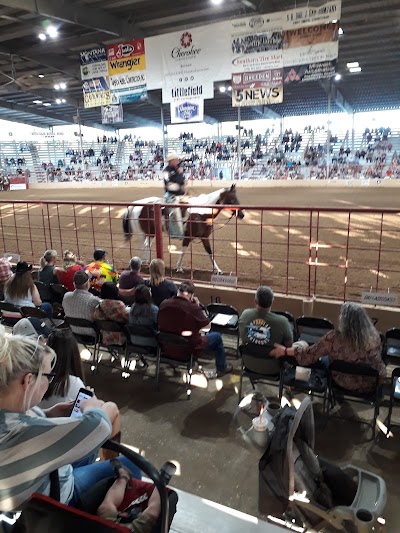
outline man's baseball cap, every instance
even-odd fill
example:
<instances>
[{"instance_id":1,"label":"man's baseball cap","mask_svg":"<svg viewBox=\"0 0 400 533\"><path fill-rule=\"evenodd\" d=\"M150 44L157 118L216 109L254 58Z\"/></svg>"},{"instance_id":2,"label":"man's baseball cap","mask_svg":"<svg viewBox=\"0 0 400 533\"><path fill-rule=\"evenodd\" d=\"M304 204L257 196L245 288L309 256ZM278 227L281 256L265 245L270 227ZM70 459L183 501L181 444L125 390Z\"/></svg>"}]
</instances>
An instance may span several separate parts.
<instances>
[{"instance_id":1,"label":"man's baseball cap","mask_svg":"<svg viewBox=\"0 0 400 533\"><path fill-rule=\"evenodd\" d=\"M95 249L93 256L95 261L97 261L103 259L107 253L104 249Z\"/></svg>"},{"instance_id":2,"label":"man's baseball cap","mask_svg":"<svg viewBox=\"0 0 400 533\"><path fill-rule=\"evenodd\" d=\"M83 285L89 280L89 276L88 275L85 271L81 270L75 272L73 279L74 284L78 286L82 286Z\"/></svg>"},{"instance_id":3,"label":"man's baseball cap","mask_svg":"<svg viewBox=\"0 0 400 533\"><path fill-rule=\"evenodd\" d=\"M16 323L13 327L13 335L20 335L37 338L40 334L41 335L46 338L50 337L51 330L42 319L31 317L29 318L23 318Z\"/></svg>"}]
</instances>

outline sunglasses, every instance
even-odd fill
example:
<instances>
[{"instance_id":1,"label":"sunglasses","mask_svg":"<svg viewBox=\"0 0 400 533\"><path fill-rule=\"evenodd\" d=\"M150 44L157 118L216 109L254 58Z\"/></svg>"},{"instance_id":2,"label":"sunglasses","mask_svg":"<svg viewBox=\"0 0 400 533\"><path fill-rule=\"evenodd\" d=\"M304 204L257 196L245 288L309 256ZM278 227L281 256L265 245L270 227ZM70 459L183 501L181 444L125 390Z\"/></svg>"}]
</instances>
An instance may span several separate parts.
<instances>
[{"instance_id":1,"label":"sunglasses","mask_svg":"<svg viewBox=\"0 0 400 533\"><path fill-rule=\"evenodd\" d=\"M52 372L50 373L41 373L41 376L45 376L47 379L49 384L51 384L54 379L56 374ZM32 374L37 376L40 374L37 372Z\"/></svg>"}]
</instances>

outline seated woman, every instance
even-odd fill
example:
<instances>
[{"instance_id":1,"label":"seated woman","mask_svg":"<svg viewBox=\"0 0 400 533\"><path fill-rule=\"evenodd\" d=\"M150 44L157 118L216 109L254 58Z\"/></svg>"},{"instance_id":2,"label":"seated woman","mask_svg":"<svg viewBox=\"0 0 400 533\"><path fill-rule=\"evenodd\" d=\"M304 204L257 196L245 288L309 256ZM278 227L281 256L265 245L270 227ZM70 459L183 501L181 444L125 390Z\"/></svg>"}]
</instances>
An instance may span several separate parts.
<instances>
[{"instance_id":1,"label":"seated woman","mask_svg":"<svg viewBox=\"0 0 400 533\"><path fill-rule=\"evenodd\" d=\"M151 290L145 285L142 284L137 286L134 296L134 302L130 310L129 317L129 325L136 326L142 326L148 329L150 333L153 332L155 337L157 329L157 323L158 307L152 303ZM139 345L156 347L157 343L155 338L153 343L151 338L147 337L135 335L134 343Z\"/></svg>"},{"instance_id":2,"label":"seated woman","mask_svg":"<svg viewBox=\"0 0 400 533\"><path fill-rule=\"evenodd\" d=\"M32 266L23 261L17 263L15 274L5 283L4 290L4 301L20 307L39 307L50 317L52 317L53 310L51 304L47 302L42 303L38 290L33 280L31 272Z\"/></svg>"},{"instance_id":3,"label":"seated woman","mask_svg":"<svg viewBox=\"0 0 400 533\"><path fill-rule=\"evenodd\" d=\"M74 291L75 289L73 282L74 273L83 269L84 263L80 261L77 261L75 254L69 250L64 251L63 267L56 272L57 278L59 283L65 286L70 291Z\"/></svg>"},{"instance_id":4,"label":"seated woman","mask_svg":"<svg viewBox=\"0 0 400 533\"><path fill-rule=\"evenodd\" d=\"M297 346L287 348L277 344L269 355L278 357L285 356L294 356L299 365L307 366L311 365L324 356L328 358L329 363L338 360L354 363L362 363L370 366L379 372L379 382L383 383L386 377L386 369L381 356L381 341L380 336L364 308L355 303L347 302L342 305L339 316L338 329L329 332L315 344L309 347ZM332 372L332 378L337 385L349 391L364 393L371 392L375 382L374 378L370 377L346 375L338 372Z\"/></svg>"},{"instance_id":5,"label":"seated woman","mask_svg":"<svg viewBox=\"0 0 400 533\"><path fill-rule=\"evenodd\" d=\"M101 291L100 296L102 300L95 309L93 315L93 320L110 320L124 324L128 323L129 309L120 299L118 289L115 283L109 282L105 282L101 287ZM123 332L118 332L101 331L102 336L102 340L105 345L124 345L127 340Z\"/></svg>"},{"instance_id":6,"label":"seated woman","mask_svg":"<svg viewBox=\"0 0 400 533\"><path fill-rule=\"evenodd\" d=\"M56 273L61 270L55 266L57 259L57 252L54 250L47 250L44 254L40 259L40 267L38 275L38 280L48 286L53 283L58 283L58 279Z\"/></svg>"},{"instance_id":7,"label":"seated woman","mask_svg":"<svg viewBox=\"0 0 400 533\"><path fill-rule=\"evenodd\" d=\"M99 481L113 476L113 468L109 461L95 462L99 448L111 436L111 419L115 418L118 408L114 403L101 401L95 397L82 401L80 405L81 417L69 417L73 403L60 403L47 410L42 410L37 407L54 376L52 371L56 361L56 354L52 349L36 340L21 336L5 336L4 328L0 327L0 470L8 475L1 475L0 500L0 510L5 511L17 510L29 499L33 492L49 495L50 485L50 473L58 470L61 502L75 506L79 504L81 496L93 485ZM138 469L130 462L121 456L120 463L140 477Z\"/></svg>"},{"instance_id":8,"label":"seated woman","mask_svg":"<svg viewBox=\"0 0 400 533\"><path fill-rule=\"evenodd\" d=\"M165 264L163 260L159 259L153 259L149 266L150 280L146 283L151 289L152 298L154 303L158 308L164 300L177 295L177 288L175 284L172 280L165 279Z\"/></svg>"}]
</instances>

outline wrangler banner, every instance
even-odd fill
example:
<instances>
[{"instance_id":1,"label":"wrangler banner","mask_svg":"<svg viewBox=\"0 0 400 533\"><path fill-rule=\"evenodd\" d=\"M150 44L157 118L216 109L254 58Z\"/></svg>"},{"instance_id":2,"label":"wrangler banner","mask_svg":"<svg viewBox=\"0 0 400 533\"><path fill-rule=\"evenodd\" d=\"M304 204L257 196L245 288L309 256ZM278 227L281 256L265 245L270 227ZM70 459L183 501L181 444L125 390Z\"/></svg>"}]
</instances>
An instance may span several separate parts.
<instances>
[{"instance_id":1,"label":"wrangler banner","mask_svg":"<svg viewBox=\"0 0 400 533\"><path fill-rule=\"evenodd\" d=\"M255 106L277 104L283 102L283 85L270 88L260 88L237 90L232 89L232 106L234 107Z\"/></svg>"}]
</instances>

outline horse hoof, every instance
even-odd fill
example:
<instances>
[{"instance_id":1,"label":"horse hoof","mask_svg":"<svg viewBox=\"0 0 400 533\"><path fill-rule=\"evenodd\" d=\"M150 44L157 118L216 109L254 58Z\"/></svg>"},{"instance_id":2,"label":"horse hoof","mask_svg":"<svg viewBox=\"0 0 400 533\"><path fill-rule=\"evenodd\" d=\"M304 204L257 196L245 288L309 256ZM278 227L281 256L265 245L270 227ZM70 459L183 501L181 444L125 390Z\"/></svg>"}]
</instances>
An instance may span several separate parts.
<instances>
[{"instance_id":1,"label":"horse hoof","mask_svg":"<svg viewBox=\"0 0 400 533\"><path fill-rule=\"evenodd\" d=\"M218 275L222 275L223 273L223 271L219 270L215 270L212 272Z\"/></svg>"},{"instance_id":2,"label":"horse hoof","mask_svg":"<svg viewBox=\"0 0 400 533\"><path fill-rule=\"evenodd\" d=\"M182 267L178 268L176 268L176 272L179 273L184 273L184 271Z\"/></svg>"}]
</instances>

